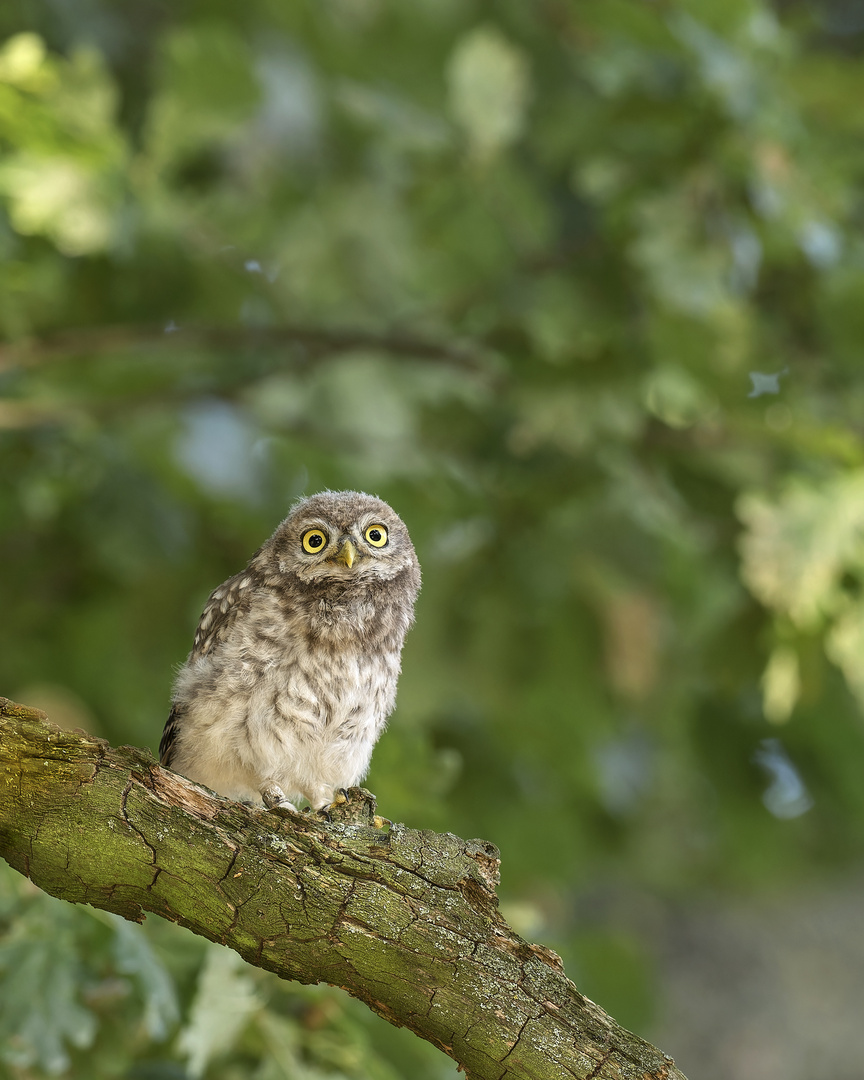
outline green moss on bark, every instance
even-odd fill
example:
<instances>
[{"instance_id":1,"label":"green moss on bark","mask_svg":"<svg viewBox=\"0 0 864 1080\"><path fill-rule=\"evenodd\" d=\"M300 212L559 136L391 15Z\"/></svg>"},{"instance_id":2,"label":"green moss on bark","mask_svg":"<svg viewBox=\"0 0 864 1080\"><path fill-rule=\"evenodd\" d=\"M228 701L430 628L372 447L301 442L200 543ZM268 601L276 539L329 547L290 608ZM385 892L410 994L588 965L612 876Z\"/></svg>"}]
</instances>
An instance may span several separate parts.
<instances>
[{"instance_id":1,"label":"green moss on bark","mask_svg":"<svg viewBox=\"0 0 864 1080\"><path fill-rule=\"evenodd\" d=\"M517 936L497 912L497 851L487 842L393 826L389 832L362 824L326 824L305 815L257 810L222 799L161 768L147 753L127 746L115 749L85 733L60 731L38 711L0 699L0 854L45 891L74 903L88 903L140 922L149 911L232 948L247 960L285 978L340 986L394 1024L406 1026L454 1057L471 1077L620 1080L685 1080L668 1057L621 1027L573 987L554 954Z\"/></svg>"}]
</instances>

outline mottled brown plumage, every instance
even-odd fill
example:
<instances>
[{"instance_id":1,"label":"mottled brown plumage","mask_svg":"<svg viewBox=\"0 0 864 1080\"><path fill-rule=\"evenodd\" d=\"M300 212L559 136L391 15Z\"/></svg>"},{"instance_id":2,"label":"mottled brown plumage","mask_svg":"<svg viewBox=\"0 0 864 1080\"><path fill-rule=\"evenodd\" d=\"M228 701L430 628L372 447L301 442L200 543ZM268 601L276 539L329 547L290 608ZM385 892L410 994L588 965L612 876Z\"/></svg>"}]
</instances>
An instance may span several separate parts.
<instances>
[{"instance_id":1,"label":"mottled brown plumage","mask_svg":"<svg viewBox=\"0 0 864 1080\"><path fill-rule=\"evenodd\" d=\"M161 763L229 797L269 805L291 805L289 798L306 798L315 810L328 806L337 790L354 786L365 777L374 746L394 705L403 639L413 620L414 603L420 584L420 570L406 526L385 502L363 493L327 491L300 501L243 570L214 591L201 615L192 650L176 679L171 712L160 743Z\"/></svg>"}]
</instances>

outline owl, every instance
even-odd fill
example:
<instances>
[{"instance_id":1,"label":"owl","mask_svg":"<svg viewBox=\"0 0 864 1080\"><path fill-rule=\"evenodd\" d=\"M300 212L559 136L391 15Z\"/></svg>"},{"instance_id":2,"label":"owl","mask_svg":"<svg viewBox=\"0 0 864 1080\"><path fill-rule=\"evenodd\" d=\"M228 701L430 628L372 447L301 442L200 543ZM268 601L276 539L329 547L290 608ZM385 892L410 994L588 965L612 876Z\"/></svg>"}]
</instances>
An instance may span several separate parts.
<instances>
[{"instance_id":1,"label":"owl","mask_svg":"<svg viewBox=\"0 0 864 1080\"><path fill-rule=\"evenodd\" d=\"M395 703L403 640L414 619L414 604L420 585L420 567L405 524L386 503L365 493L326 491L301 500L241 571L212 592L199 621L192 650L175 679L171 711L160 742L160 763L234 800L292 808L302 798L315 810L325 810L339 790L358 784L366 776L374 746Z\"/></svg>"}]
</instances>

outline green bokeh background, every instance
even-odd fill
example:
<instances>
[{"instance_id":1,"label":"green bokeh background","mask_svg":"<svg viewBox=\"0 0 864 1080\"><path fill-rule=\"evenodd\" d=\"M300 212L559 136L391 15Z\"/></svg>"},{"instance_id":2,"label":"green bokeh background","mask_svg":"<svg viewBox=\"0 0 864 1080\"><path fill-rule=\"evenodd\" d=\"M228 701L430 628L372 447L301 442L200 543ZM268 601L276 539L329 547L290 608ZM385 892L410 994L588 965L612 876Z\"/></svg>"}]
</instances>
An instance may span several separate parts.
<instances>
[{"instance_id":1,"label":"green bokeh background","mask_svg":"<svg viewBox=\"0 0 864 1080\"><path fill-rule=\"evenodd\" d=\"M413 826L488 838L502 849L502 906L518 931L559 951L575 983L625 1025L660 1043L693 1079L858 1080L864 932L858 908L864 835L864 239L864 18L854 3L445 0L297 1L5 0L0 18L0 693L45 708L55 721L156 749L175 672L209 591L241 568L298 496L329 487L375 491L408 522L425 575L394 716L367 779L384 814ZM0 1078L427 1079L456 1075L451 1061L330 988L287 985L154 918L140 928L45 897L4 867L0 876Z\"/></svg>"}]
</instances>

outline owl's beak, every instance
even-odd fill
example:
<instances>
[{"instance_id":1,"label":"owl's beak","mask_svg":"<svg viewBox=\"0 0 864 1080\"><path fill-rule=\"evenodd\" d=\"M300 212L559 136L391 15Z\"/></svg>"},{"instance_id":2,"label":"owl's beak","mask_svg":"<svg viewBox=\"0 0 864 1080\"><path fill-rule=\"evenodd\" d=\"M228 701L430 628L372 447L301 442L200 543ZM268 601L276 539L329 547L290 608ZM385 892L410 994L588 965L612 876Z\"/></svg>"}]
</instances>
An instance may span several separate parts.
<instances>
[{"instance_id":1,"label":"owl's beak","mask_svg":"<svg viewBox=\"0 0 864 1080\"><path fill-rule=\"evenodd\" d=\"M357 550L353 543L350 539L345 539L341 546L335 560L344 563L349 569L353 566L358 554Z\"/></svg>"}]
</instances>

